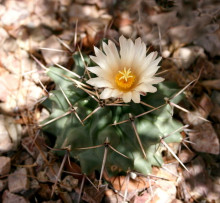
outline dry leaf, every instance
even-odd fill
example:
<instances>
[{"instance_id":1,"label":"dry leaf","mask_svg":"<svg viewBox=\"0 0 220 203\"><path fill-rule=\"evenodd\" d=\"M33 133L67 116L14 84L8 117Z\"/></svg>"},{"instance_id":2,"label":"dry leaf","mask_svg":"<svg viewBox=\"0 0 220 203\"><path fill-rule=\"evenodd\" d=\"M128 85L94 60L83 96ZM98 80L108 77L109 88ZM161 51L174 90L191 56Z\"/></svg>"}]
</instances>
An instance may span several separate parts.
<instances>
[{"instance_id":1,"label":"dry leaf","mask_svg":"<svg viewBox=\"0 0 220 203\"><path fill-rule=\"evenodd\" d=\"M193 72L198 74L199 76L200 74L200 80L214 79L212 78L215 77L215 73L216 75L214 68L215 68L213 63L209 61L203 56L201 57L199 57L196 62L195 66L193 66ZM202 47L201 49L203 50Z\"/></svg>"},{"instance_id":2,"label":"dry leaf","mask_svg":"<svg viewBox=\"0 0 220 203\"><path fill-rule=\"evenodd\" d=\"M101 202L103 198L105 193L105 188L106 190L105 186L100 188L99 189L98 191L95 187L94 189L94 186L86 186L85 185L83 194L82 199L85 201L91 203L99 203Z\"/></svg>"},{"instance_id":3,"label":"dry leaf","mask_svg":"<svg viewBox=\"0 0 220 203\"><path fill-rule=\"evenodd\" d=\"M180 182L180 187L182 188L181 190L186 194L184 195L189 197L186 193L190 193L190 196L191 196L195 199L202 199L200 198L206 199L209 201L215 201L219 199L220 197L220 189L219 185L213 183L212 179L211 179L206 170L206 167L204 162L201 157L199 157L192 161L192 163L187 165L187 167L189 170L189 172L185 171L184 170L183 175L184 179L181 179L185 182ZM185 199L186 202L189 202L189 199Z\"/></svg>"},{"instance_id":4,"label":"dry leaf","mask_svg":"<svg viewBox=\"0 0 220 203\"><path fill-rule=\"evenodd\" d=\"M111 203L117 202L121 202L123 201L123 197L116 192L112 191L114 190L107 189L105 192L104 202Z\"/></svg>"},{"instance_id":5,"label":"dry leaf","mask_svg":"<svg viewBox=\"0 0 220 203\"><path fill-rule=\"evenodd\" d=\"M147 179L143 177L136 177L136 179L134 180L130 178L129 184L126 184L126 176L109 177L106 172L105 174L104 172L104 178L113 185L113 188L118 191L125 191L126 189L127 188L129 192L136 190L141 190L149 187L149 181L147 181Z\"/></svg>"},{"instance_id":6,"label":"dry leaf","mask_svg":"<svg viewBox=\"0 0 220 203\"><path fill-rule=\"evenodd\" d=\"M212 57L219 55L218 56L220 55L220 42L219 38L216 34L210 33L207 34L202 36L195 41L195 43L199 46L203 47L207 52L209 52Z\"/></svg>"},{"instance_id":7,"label":"dry leaf","mask_svg":"<svg viewBox=\"0 0 220 203\"><path fill-rule=\"evenodd\" d=\"M205 118L206 120L212 110L213 106L213 104L210 98L207 94L203 94L199 102L195 104L197 108L195 111L192 111L188 113L182 112L180 112L180 116L181 116L185 124L193 125L194 126L199 125L207 121L204 120Z\"/></svg>"},{"instance_id":8,"label":"dry leaf","mask_svg":"<svg viewBox=\"0 0 220 203\"><path fill-rule=\"evenodd\" d=\"M207 122L200 125L195 126L193 129L193 131L189 132L189 135L190 141L194 143L194 144L191 145L193 149L199 152L202 152L214 154L218 155L220 146L219 145L219 140L217 135L211 123L210 123Z\"/></svg>"},{"instance_id":9,"label":"dry leaf","mask_svg":"<svg viewBox=\"0 0 220 203\"><path fill-rule=\"evenodd\" d=\"M213 120L214 121L218 122L219 124L220 122L220 106L217 104L215 104L210 116Z\"/></svg>"},{"instance_id":10,"label":"dry leaf","mask_svg":"<svg viewBox=\"0 0 220 203\"><path fill-rule=\"evenodd\" d=\"M142 194L141 195L137 195L132 199L132 203L140 203L144 202L155 203L170 203L174 200L176 199L176 187L174 183L169 181L161 180L157 180L155 185L152 187L150 191L146 191Z\"/></svg>"},{"instance_id":11,"label":"dry leaf","mask_svg":"<svg viewBox=\"0 0 220 203\"><path fill-rule=\"evenodd\" d=\"M41 47L50 49L52 50L41 49L42 53L45 60L48 65L56 64L57 63L62 65L63 64L67 63L68 59L68 57L67 53L64 52L62 47L55 35L52 35L41 43Z\"/></svg>"},{"instance_id":12,"label":"dry leaf","mask_svg":"<svg viewBox=\"0 0 220 203\"><path fill-rule=\"evenodd\" d=\"M202 81L201 84L207 89L209 89L220 90L220 79L215 79L217 80L210 80Z\"/></svg>"}]
</instances>

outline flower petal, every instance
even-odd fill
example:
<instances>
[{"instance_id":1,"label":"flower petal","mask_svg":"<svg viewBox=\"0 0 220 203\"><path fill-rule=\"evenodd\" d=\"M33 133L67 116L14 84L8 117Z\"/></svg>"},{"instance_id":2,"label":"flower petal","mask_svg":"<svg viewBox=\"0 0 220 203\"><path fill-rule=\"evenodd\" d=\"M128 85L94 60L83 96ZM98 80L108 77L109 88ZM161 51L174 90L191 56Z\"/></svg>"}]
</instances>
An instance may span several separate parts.
<instances>
[{"instance_id":1,"label":"flower petal","mask_svg":"<svg viewBox=\"0 0 220 203\"><path fill-rule=\"evenodd\" d=\"M126 103L130 102L132 97L132 92L127 92L123 94L122 97L123 101Z\"/></svg>"},{"instance_id":2,"label":"flower petal","mask_svg":"<svg viewBox=\"0 0 220 203\"><path fill-rule=\"evenodd\" d=\"M105 54L106 52L108 62L111 67L118 70L118 68L120 64L119 60L120 62L120 60L118 51L115 45L112 41L109 40L108 42L108 46L107 44L103 42L103 47Z\"/></svg>"},{"instance_id":3,"label":"flower petal","mask_svg":"<svg viewBox=\"0 0 220 203\"><path fill-rule=\"evenodd\" d=\"M109 88L105 88L101 94L100 95L100 99L107 99L111 97L112 97L112 92L113 90Z\"/></svg>"},{"instance_id":4,"label":"flower petal","mask_svg":"<svg viewBox=\"0 0 220 203\"><path fill-rule=\"evenodd\" d=\"M101 50L96 47L94 47L95 55L100 58L105 58L106 56Z\"/></svg>"},{"instance_id":5,"label":"flower petal","mask_svg":"<svg viewBox=\"0 0 220 203\"><path fill-rule=\"evenodd\" d=\"M131 39L128 39L128 40L123 36L122 35L119 39L120 47L121 65L123 70L124 67L131 68L133 59L134 57L135 50L134 48L134 44Z\"/></svg>"},{"instance_id":6,"label":"flower petal","mask_svg":"<svg viewBox=\"0 0 220 203\"><path fill-rule=\"evenodd\" d=\"M139 81L139 84L145 83L146 84L157 84L165 80L163 79L165 78L159 77L150 77L147 75L148 76L144 75L139 79L138 83Z\"/></svg>"},{"instance_id":7,"label":"flower petal","mask_svg":"<svg viewBox=\"0 0 220 203\"><path fill-rule=\"evenodd\" d=\"M122 92L117 89L114 89L112 93L112 97L116 98L121 97L122 93Z\"/></svg>"},{"instance_id":8,"label":"flower petal","mask_svg":"<svg viewBox=\"0 0 220 203\"><path fill-rule=\"evenodd\" d=\"M139 76L140 75L143 73L147 73L146 71L150 69L151 69L151 68L150 64L154 61L154 57L155 59L157 55L157 52L151 52L151 53L141 60L141 63L137 66L140 68L137 68L136 72Z\"/></svg>"},{"instance_id":9,"label":"flower petal","mask_svg":"<svg viewBox=\"0 0 220 203\"><path fill-rule=\"evenodd\" d=\"M133 91L132 94L132 100L136 103L140 103L140 93L136 91Z\"/></svg>"},{"instance_id":10,"label":"flower petal","mask_svg":"<svg viewBox=\"0 0 220 203\"><path fill-rule=\"evenodd\" d=\"M96 67L87 67L88 70L93 73L100 77L101 77L107 80L111 80L111 72L110 71L101 69L99 66L94 66Z\"/></svg>"},{"instance_id":11,"label":"flower petal","mask_svg":"<svg viewBox=\"0 0 220 203\"><path fill-rule=\"evenodd\" d=\"M151 85L152 84L147 84L143 83L139 85L134 89L137 91L142 92L146 92L144 93L149 92L153 93L157 91L157 88Z\"/></svg>"},{"instance_id":12,"label":"flower petal","mask_svg":"<svg viewBox=\"0 0 220 203\"><path fill-rule=\"evenodd\" d=\"M133 52L131 56L127 56L132 60L130 62L129 60L131 70L135 72L136 73L138 73L140 68L143 64L144 58L146 58L146 45L143 43L141 43L141 39L139 38L135 40L135 43L132 49L132 53Z\"/></svg>"},{"instance_id":13,"label":"flower petal","mask_svg":"<svg viewBox=\"0 0 220 203\"><path fill-rule=\"evenodd\" d=\"M135 54L134 58L135 60L139 59L140 61L140 58L142 62L144 56L145 57L146 55L146 46L143 42L142 44L141 38L137 38L135 41L134 50L135 48ZM137 57L139 58L136 58Z\"/></svg>"},{"instance_id":14,"label":"flower petal","mask_svg":"<svg viewBox=\"0 0 220 203\"><path fill-rule=\"evenodd\" d=\"M149 71L146 71L150 74L148 75L154 75L160 67L159 65L158 67L159 62L161 61L162 57L157 58L155 61L154 61L150 63L147 70Z\"/></svg>"},{"instance_id":15,"label":"flower petal","mask_svg":"<svg viewBox=\"0 0 220 203\"><path fill-rule=\"evenodd\" d=\"M89 57L95 62L95 63L99 65L100 68L105 69L107 68L106 61L105 63L104 58L92 56Z\"/></svg>"},{"instance_id":16,"label":"flower petal","mask_svg":"<svg viewBox=\"0 0 220 203\"><path fill-rule=\"evenodd\" d=\"M159 77L152 77L152 83L150 84L157 84L165 80L163 79L165 78Z\"/></svg>"},{"instance_id":17,"label":"flower petal","mask_svg":"<svg viewBox=\"0 0 220 203\"><path fill-rule=\"evenodd\" d=\"M103 70L98 66L93 66L95 67L87 67L88 70L93 73L97 75L97 76L101 76L103 74Z\"/></svg>"},{"instance_id":18,"label":"flower petal","mask_svg":"<svg viewBox=\"0 0 220 203\"><path fill-rule=\"evenodd\" d=\"M156 59L158 53L155 51L156 52L151 52L150 54L146 56L144 63L144 66L148 66L150 63Z\"/></svg>"},{"instance_id":19,"label":"flower petal","mask_svg":"<svg viewBox=\"0 0 220 203\"><path fill-rule=\"evenodd\" d=\"M162 58L163 57L159 57L151 63L151 67L152 65L153 67L158 65Z\"/></svg>"},{"instance_id":20,"label":"flower petal","mask_svg":"<svg viewBox=\"0 0 220 203\"><path fill-rule=\"evenodd\" d=\"M99 77L95 77L97 78L92 78L87 81L87 83L91 85L99 88L106 87L112 88L112 84L110 82Z\"/></svg>"}]
</instances>

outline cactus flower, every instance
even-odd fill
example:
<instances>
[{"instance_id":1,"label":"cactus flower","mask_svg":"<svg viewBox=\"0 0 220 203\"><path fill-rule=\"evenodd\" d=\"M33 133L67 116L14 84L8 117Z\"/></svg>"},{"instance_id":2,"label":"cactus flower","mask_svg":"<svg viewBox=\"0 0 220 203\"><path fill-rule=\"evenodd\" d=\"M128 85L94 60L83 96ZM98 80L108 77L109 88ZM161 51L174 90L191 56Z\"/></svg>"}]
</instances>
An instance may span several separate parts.
<instances>
[{"instance_id":1,"label":"cactus flower","mask_svg":"<svg viewBox=\"0 0 220 203\"><path fill-rule=\"evenodd\" d=\"M146 46L144 42L142 42L140 38L136 39L134 43L131 39L126 39L123 35L119 39L120 47L120 51L117 50L115 43L109 40L107 44L103 42L103 52L96 47L94 47L95 55L97 56L90 56L90 58L98 65L94 67L88 67L89 71L97 75L97 77L89 79L87 83L95 87L104 89L100 95L100 99L116 98L120 98L126 103L130 102L131 100L136 103L140 103L140 95L146 95L147 91L152 93L157 91L157 88L153 86L153 85L163 81L163 78L154 76L159 68L158 64L162 58L160 57L157 58L157 52L152 52L147 55Z\"/></svg>"}]
</instances>

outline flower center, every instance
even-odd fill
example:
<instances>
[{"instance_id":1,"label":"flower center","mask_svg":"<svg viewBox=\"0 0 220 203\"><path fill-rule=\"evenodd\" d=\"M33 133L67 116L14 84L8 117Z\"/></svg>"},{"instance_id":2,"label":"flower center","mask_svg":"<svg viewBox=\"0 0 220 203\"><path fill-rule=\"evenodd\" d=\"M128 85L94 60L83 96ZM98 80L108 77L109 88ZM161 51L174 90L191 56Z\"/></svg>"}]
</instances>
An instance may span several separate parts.
<instances>
[{"instance_id":1,"label":"flower center","mask_svg":"<svg viewBox=\"0 0 220 203\"><path fill-rule=\"evenodd\" d=\"M128 69L127 70L125 66L123 71L118 71L118 72L115 77L115 81L118 87L122 90L129 90L132 86L135 80L135 75L131 72L130 68Z\"/></svg>"}]
</instances>

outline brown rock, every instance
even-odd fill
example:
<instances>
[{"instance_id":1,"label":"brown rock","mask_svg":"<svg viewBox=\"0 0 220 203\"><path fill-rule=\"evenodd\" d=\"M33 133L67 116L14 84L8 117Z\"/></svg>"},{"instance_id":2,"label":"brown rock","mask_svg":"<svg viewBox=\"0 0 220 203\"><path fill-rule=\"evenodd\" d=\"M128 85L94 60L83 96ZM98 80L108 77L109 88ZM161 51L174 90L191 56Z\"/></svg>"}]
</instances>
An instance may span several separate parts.
<instances>
[{"instance_id":1,"label":"brown rock","mask_svg":"<svg viewBox=\"0 0 220 203\"><path fill-rule=\"evenodd\" d=\"M40 187L39 182L35 179L33 179L30 184L30 188L36 190L40 189Z\"/></svg>"},{"instance_id":2,"label":"brown rock","mask_svg":"<svg viewBox=\"0 0 220 203\"><path fill-rule=\"evenodd\" d=\"M176 181L178 177L178 173L177 169L179 165L179 163L170 163L168 164L163 164L162 168L158 168L158 170L156 174L156 176L160 177L161 178L167 179L168 180L176 182L174 181Z\"/></svg>"},{"instance_id":3,"label":"brown rock","mask_svg":"<svg viewBox=\"0 0 220 203\"><path fill-rule=\"evenodd\" d=\"M49 200L52 192L51 187L47 184L40 184L40 191L39 189L38 193L40 196L42 198L46 200Z\"/></svg>"},{"instance_id":4,"label":"brown rock","mask_svg":"<svg viewBox=\"0 0 220 203\"><path fill-rule=\"evenodd\" d=\"M62 181L61 188L62 188L68 191L69 192L70 192L75 188L78 186L78 179L73 178L73 176L69 175L65 177Z\"/></svg>"},{"instance_id":5,"label":"brown rock","mask_svg":"<svg viewBox=\"0 0 220 203\"><path fill-rule=\"evenodd\" d=\"M4 190L7 184L7 179L4 179L0 180L0 192Z\"/></svg>"},{"instance_id":6,"label":"brown rock","mask_svg":"<svg viewBox=\"0 0 220 203\"><path fill-rule=\"evenodd\" d=\"M220 106L217 104L215 104L210 116L211 116L212 119L217 122L220 123Z\"/></svg>"},{"instance_id":7,"label":"brown rock","mask_svg":"<svg viewBox=\"0 0 220 203\"><path fill-rule=\"evenodd\" d=\"M47 201L43 201L42 203L61 203L63 202L59 199L60 200L53 200L55 201L51 200Z\"/></svg>"},{"instance_id":8,"label":"brown rock","mask_svg":"<svg viewBox=\"0 0 220 203\"><path fill-rule=\"evenodd\" d=\"M184 163L187 163L191 161L195 155L195 153L191 151L187 150L182 150L179 154L178 156L180 160Z\"/></svg>"},{"instance_id":9,"label":"brown rock","mask_svg":"<svg viewBox=\"0 0 220 203\"><path fill-rule=\"evenodd\" d=\"M9 173L11 168L11 159L8 157L1 156L0 159L0 175L5 175Z\"/></svg>"},{"instance_id":10,"label":"brown rock","mask_svg":"<svg viewBox=\"0 0 220 203\"><path fill-rule=\"evenodd\" d=\"M18 169L13 173L9 175L8 180L8 187L10 192L17 193L24 191L29 189L29 181L27 177L27 170L25 168L22 168Z\"/></svg>"},{"instance_id":11,"label":"brown rock","mask_svg":"<svg viewBox=\"0 0 220 203\"><path fill-rule=\"evenodd\" d=\"M19 86L19 78L15 76L17 75L11 74L8 72L4 72L5 73L1 74L0 89L1 91L0 100L4 102L8 100L7 99L8 95L12 92L10 91L16 91L16 90Z\"/></svg>"},{"instance_id":12,"label":"brown rock","mask_svg":"<svg viewBox=\"0 0 220 203\"><path fill-rule=\"evenodd\" d=\"M165 202L171 202L174 198L175 200L176 194L176 189L175 182L170 181L166 181L161 179L159 181L158 179L155 187L161 188L160 189L158 192L155 193L160 197L159 199L164 201ZM163 200L167 199L167 201L165 201ZM164 199L163 197L164 194ZM157 189L156 190L157 192Z\"/></svg>"},{"instance_id":13,"label":"brown rock","mask_svg":"<svg viewBox=\"0 0 220 203\"><path fill-rule=\"evenodd\" d=\"M8 116L2 115L0 115L0 130L1 134L0 139L0 153L9 151L13 149L15 150L20 141L21 135L21 125L15 123L15 122L14 118ZM0 107L2 103L0 103ZM0 85L1 87L1 83ZM1 93L1 89L0 91Z\"/></svg>"},{"instance_id":14,"label":"brown rock","mask_svg":"<svg viewBox=\"0 0 220 203\"><path fill-rule=\"evenodd\" d=\"M46 177L46 172L44 171L40 171L39 173L38 171L37 178L41 183L44 183L48 181L49 180L47 176Z\"/></svg>"},{"instance_id":15,"label":"brown rock","mask_svg":"<svg viewBox=\"0 0 220 203\"><path fill-rule=\"evenodd\" d=\"M176 50L173 55L174 62L175 62L178 68L185 69L189 68L194 61L195 61L199 54L200 55L204 55L203 49L200 47L194 46L190 46L188 47L183 47ZM176 60L177 59L179 60Z\"/></svg>"},{"instance_id":16,"label":"brown rock","mask_svg":"<svg viewBox=\"0 0 220 203\"><path fill-rule=\"evenodd\" d=\"M72 202L72 199L69 193L67 192L62 192L58 195L60 195L60 197L64 203L67 203Z\"/></svg>"},{"instance_id":17,"label":"brown rock","mask_svg":"<svg viewBox=\"0 0 220 203\"><path fill-rule=\"evenodd\" d=\"M18 195L16 195L12 193L7 190L5 190L4 194L3 192L2 201L4 203L29 203L29 201L23 197Z\"/></svg>"},{"instance_id":18,"label":"brown rock","mask_svg":"<svg viewBox=\"0 0 220 203\"><path fill-rule=\"evenodd\" d=\"M182 201L178 199L174 199L171 203L184 203Z\"/></svg>"}]
</instances>

